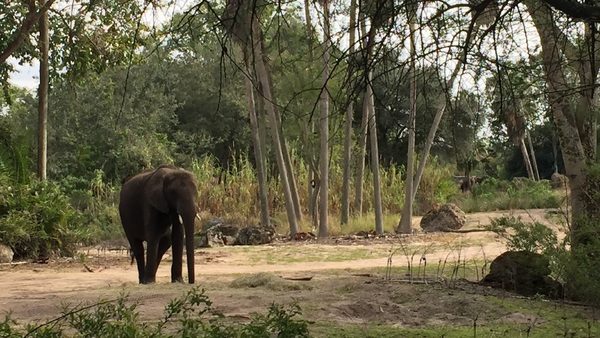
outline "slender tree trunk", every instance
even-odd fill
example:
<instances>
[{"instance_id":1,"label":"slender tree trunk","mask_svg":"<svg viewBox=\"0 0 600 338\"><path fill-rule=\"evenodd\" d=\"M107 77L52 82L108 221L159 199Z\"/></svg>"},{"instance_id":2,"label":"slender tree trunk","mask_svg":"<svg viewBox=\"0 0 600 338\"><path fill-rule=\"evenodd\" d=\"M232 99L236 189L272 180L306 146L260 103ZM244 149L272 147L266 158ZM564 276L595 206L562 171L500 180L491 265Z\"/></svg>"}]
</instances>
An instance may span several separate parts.
<instances>
[{"instance_id":1,"label":"slender tree trunk","mask_svg":"<svg viewBox=\"0 0 600 338\"><path fill-rule=\"evenodd\" d=\"M366 97L367 101L369 114L368 119L369 130L371 149L371 166L373 173L374 197L376 232L379 235L383 234L383 227L382 204L380 186L379 159L377 136L376 117L374 103L374 95L372 85L372 74L370 71L368 74L367 93Z\"/></svg>"},{"instance_id":2,"label":"slender tree trunk","mask_svg":"<svg viewBox=\"0 0 600 338\"><path fill-rule=\"evenodd\" d=\"M39 17L39 31L40 29L39 45L41 57L40 62L40 81L38 93L38 158L37 175L40 180L45 180L47 171L47 130L48 108L49 69L49 48L48 25L48 16L46 11Z\"/></svg>"},{"instance_id":3,"label":"slender tree trunk","mask_svg":"<svg viewBox=\"0 0 600 338\"><path fill-rule=\"evenodd\" d=\"M536 181L540 180L539 170L538 169L537 162L533 145L530 133L526 131L526 136L528 141L529 151L529 153L531 157L531 162L533 169L534 176Z\"/></svg>"},{"instance_id":4,"label":"slender tree trunk","mask_svg":"<svg viewBox=\"0 0 600 338\"><path fill-rule=\"evenodd\" d=\"M344 143L342 164L343 168L342 196L341 209L341 224L347 224L349 220L350 208L350 183L352 135L352 123L354 110L353 99L353 91L349 89L348 102L348 106L345 113L344 130ZM354 57L356 38L356 14L357 0L351 0L350 7L349 57L348 88L351 88L350 84L352 75L351 65L351 61Z\"/></svg>"},{"instance_id":5,"label":"slender tree trunk","mask_svg":"<svg viewBox=\"0 0 600 338\"><path fill-rule=\"evenodd\" d=\"M280 130L273 99L267 70L262 53L262 44L259 42L253 46L254 57L257 74L260 82L262 86L266 109L271 127L272 138L274 146L275 155L280 175L280 179L282 185L290 229L290 234L293 235L298 232L297 217L289 181L289 177L287 170L283 153L283 146L281 142ZM260 37L256 41L262 41L258 19L253 20L253 30L256 36Z\"/></svg>"},{"instance_id":6,"label":"slender tree trunk","mask_svg":"<svg viewBox=\"0 0 600 338\"><path fill-rule=\"evenodd\" d=\"M319 229L318 236L319 238L328 236L328 197L329 159L329 154L328 150L329 142L329 95L328 91L329 71L330 28L329 15L329 7L328 0L321 0L324 15L323 22L324 29L323 34L323 85L320 98L321 104L320 135L320 190L319 217Z\"/></svg>"},{"instance_id":7,"label":"slender tree trunk","mask_svg":"<svg viewBox=\"0 0 600 338\"><path fill-rule=\"evenodd\" d=\"M266 76L267 76L268 83L265 88L268 88L270 92L270 96L274 101L271 102L277 122L277 125L282 154L288 178L295 216L298 221L302 221L302 213L298 191L291 159L283 133L282 122L274 91L274 88L272 76L268 66L268 57L264 45L264 41L260 42L263 58L263 64L267 70Z\"/></svg>"},{"instance_id":8,"label":"slender tree trunk","mask_svg":"<svg viewBox=\"0 0 600 338\"><path fill-rule=\"evenodd\" d=\"M408 122L408 149L406 170L405 191L405 203L402 214L405 217L401 217L400 223L398 228L398 232L408 234L412 233L413 193L414 173L414 159L415 137L415 121L417 104L416 57L416 46L415 42L416 24L416 4L409 12L410 48L410 66L409 75L410 73L409 98L410 108Z\"/></svg>"},{"instance_id":9,"label":"slender tree trunk","mask_svg":"<svg viewBox=\"0 0 600 338\"><path fill-rule=\"evenodd\" d=\"M245 58L245 78L244 76L250 124L254 153L256 159L257 173L259 185L259 196L261 212L261 226L268 227L270 223L268 201L268 187L266 179L264 163L265 165L264 156L261 146L259 132L254 95L254 88L252 80L252 72L246 56Z\"/></svg>"},{"instance_id":10,"label":"slender tree trunk","mask_svg":"<svg viewBox=\"0 0 600 338\"><path fill-rule=\"evenodd\" d=\"M519 145L521 150L524 163L525 166L527 171L528 177L529 179L534 180L535 180L535 176L532 167L529 155L527 150L527 146L526 146L524 137L520 137L519 140Z\"/></svg>"},{"instance_id":11,"label":"slender tree trunk","mask_svg":"<svg viewBox=\"0 0 600 338\"><path fill-rule=\"evenodd\" d=\"M315 127L314 120L310 114L309 116L305 128L304 142L306 150L306 157L308 165L308 171L307 194L309 202L308 211L312 223L312 227L316 229L318 225L317 211L316 209L317 195L315 192L317 185L317 175L316 171L317 169L314 164L314 160L315 154L311 137L315 132ZM305 0L304 5L306 24L306 30L308 39L309 59L313 61L313 42L314 32L310 14L310 0Z\"/></svg>"},{"instance_id":12,"label":"slender tree trunk","mask_svg":"<svg viewBox=\"0 0 600 338\"><path fill-rule=\"evenodd\" d=\"M443 104L441 108L439 108L434 118L434 120L429 132L426 142L413 184L413 188L412 197L413 201L415 200L421 178L425 168L426 162L438 128L443 114L447 105ZM404 217L404 213L402 216Z\"/></svg>"},{"instance_id":13,"label":"slender tree trunk","mask_svg":"<svg viewBox=\"0 0 600 338\"><path fill-rule=\"evenodd\" d=\"M355 198L354 205L354 211L357 216L362 216L364 178L365 160L368 126L368 122L369 114L366 89L363 100L361 127L358 137L358 150L356 164ZM364 36L362 45L364 49L368 50L368 46L366 34L367 30L366 31L365 15L361 14L361 35ZM365 61L365 68L369 67L369 56Z\"/></svg>"}]
</instances>

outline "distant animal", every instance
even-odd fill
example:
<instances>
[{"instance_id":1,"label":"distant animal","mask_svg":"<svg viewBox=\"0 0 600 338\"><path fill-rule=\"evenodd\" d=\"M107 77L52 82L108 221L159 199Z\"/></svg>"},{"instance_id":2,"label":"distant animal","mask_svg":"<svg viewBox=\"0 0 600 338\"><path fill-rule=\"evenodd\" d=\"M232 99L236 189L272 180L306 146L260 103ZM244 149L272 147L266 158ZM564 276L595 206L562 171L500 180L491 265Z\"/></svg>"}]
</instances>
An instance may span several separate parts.
<instances>
[{"instance_id":1,"label":"distant animal","mask_svg":"<svg viewBox=\"0 0 600 338\"><path fill-rule=\"evenodd\" d=\"M171 278L172 282L183 282L182 269L183 243L185 239L188 274L188 280L191 285L195 282L194 251L194 223L197 212L196 204L197 192L197 186L193 175L188 171L169 165L163 165L154 170L148 170L124 180L120 194L119 211L124 231L131 247L132 257L136 259L140 284L154 283L156 279L156 271L165 252L172 246L172 259ZM144 242L146 242L146 257L144 257Z\"/></svg>"}]
</instances>

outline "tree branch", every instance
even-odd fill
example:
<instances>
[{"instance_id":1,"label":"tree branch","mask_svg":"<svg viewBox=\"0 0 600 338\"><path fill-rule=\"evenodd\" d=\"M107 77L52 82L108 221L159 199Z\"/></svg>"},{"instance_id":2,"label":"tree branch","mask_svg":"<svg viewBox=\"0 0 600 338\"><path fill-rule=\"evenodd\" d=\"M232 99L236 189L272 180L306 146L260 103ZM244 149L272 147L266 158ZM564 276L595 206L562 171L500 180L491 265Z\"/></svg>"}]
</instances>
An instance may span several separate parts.
<instances>
[{"instance_id":1,"label":"tree branch","mask_svg":"<svg viewBox=\"0 0 600 338\"><path fill-rule=\"evenodd\" d=\"M542 0L546 3L555 9L560 11L574 19L578 19L591 21L596 22L600 22L600 7L593 5L584 4L576 1L570 0Z\"/></svg>"},{"instance_id":2,"label":"tree branch","mask_svg":"<svg viewBox=\"0 0 600 338\"><path fill-rule=\"evenodd\" d=\"M30 0L28 3L29 10L19 29L15 34L5 50L0 53L0 64L5 63L8 58L22 45L25 39L31 32L35 24L42 15L51 7L55 0L48 0L45 4L36 11L35 2Z\"/></svg>"}]
</instances>

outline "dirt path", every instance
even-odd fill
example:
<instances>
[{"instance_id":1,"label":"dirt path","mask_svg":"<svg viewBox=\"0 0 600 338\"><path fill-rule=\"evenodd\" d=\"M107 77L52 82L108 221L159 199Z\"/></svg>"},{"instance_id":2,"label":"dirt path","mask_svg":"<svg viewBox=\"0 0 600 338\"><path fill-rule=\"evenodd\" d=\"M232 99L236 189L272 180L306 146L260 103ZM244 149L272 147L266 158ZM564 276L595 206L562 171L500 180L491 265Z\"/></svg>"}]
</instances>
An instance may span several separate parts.
<instances>
[{"instance_id":1,"label":"dirt path","mask_svg":"<svg viewBox=\"0 0 600 338\"><path fill-rule=\"evenodd\" d=\"M417 265L421 257L425 256L428 262L470 260L490 260L505 250L504 245L491 233L445 234L413 235L404 239L392 238L380 241L374 240L352 241L335 244L301 243L253 247L230 247L205 249L196 251L197 263L196 271L198 284L213 290L213 296L218 298L222 307L230 306L233 314L243 309L246 314L265 303L250 299L242 305L228 295L220 295L223 283L234 278L236 274L253 274L261 272L269 272L285 276L309 274L322 277L334 270L339 274L347 276L351 274L343 270L369 269L386 266L391 251L397 249L392 261L394 266L405 266L412 256L413 264ZM145 311L159 315L168 300L180 294L187 286L170 284L170 258L166 257L157 274L157 285L151 287L137 286L137 271L135 265L130 265L127 253L106 252L102 253L89 250L89 256L84 259L56 262L49 264L26 264L11 266L0 266L0 312L13 310L13 318L20 320L41 320L58 315L61 302L92 301L102 297L116 297L120 291L126 290L146 301ZM502 213L469 214L469 228L487 223L490 217L496 217ZM541 209L527 213L517 213L527 221L531 215L536 220L549 224ZM284 293L279 297L286 298Z\"/></svg>"}]
</instances>

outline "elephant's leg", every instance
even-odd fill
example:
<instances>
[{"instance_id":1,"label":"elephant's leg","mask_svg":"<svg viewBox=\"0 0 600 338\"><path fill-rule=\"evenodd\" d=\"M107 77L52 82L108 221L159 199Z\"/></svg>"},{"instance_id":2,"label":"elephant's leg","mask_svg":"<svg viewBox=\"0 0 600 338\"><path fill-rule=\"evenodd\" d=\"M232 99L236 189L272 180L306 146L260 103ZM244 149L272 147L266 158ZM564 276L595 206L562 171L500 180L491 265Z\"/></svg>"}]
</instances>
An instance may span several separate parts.
<instances>
[{"instance_id":1,"label":"elephant's leg","mask_svg":"<svg viewBox=\"0 0 600 338\"><path fill-rule=\"evenodd\" d=\"M182 260L184 239L184 235L183 226L179 220L179 216L176 214L171 217L172 221L171 240L172 238L172 266L171 270L172 282L179 282L183 283L182 270Z\"/></svg>"},{"instance_id":2,"label":"elephant's leg","mask_svg":"<svg viewBox=\"0 0 600 338\"><path fill-rule=\"evenodd\" d=\"M136 239L134 240L130 240L130 244L133 255L137 263L138 272L139 276L139 284L145 284L145 265L144 252L143 241Z\"/></svg>"},{"instance_id":3,"label":"elephant's leg","mask_svg":"<svg viewBox=\"0 0 600 338\"><path fill-rule=\"evenodd\" d=\"M155 282L158 265L160 261L159 256L159 245L162 238L166 236L169 229L168 215L157 213L150 220L150 222L146 223L146 229L148 229L147 244L147 259L145 273L145 283L147 284Z\"/></svg>"},{"instance_id":4,"label":"elephant's leg","mask_svg":"<svg viewBox=\"0 0 600 338\"><path fill-rule=\"evenodd\" d=\"M161 238L158 248L157 263L157 267L159 266L162 259L162 258L167 250L171 247L171 239L170 232Z\"/></svg>"}]
</instances>

